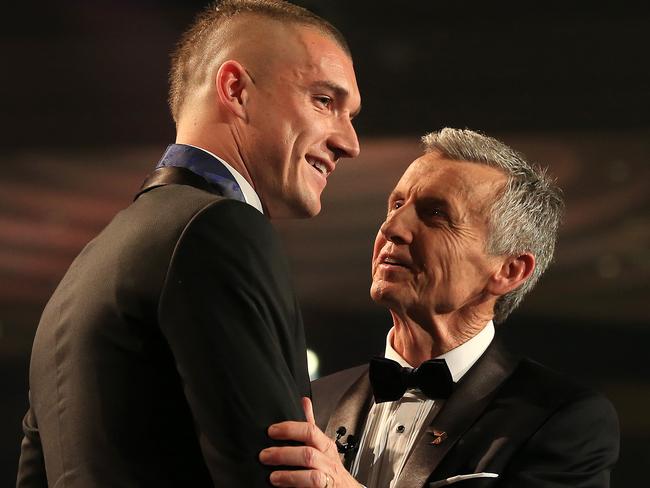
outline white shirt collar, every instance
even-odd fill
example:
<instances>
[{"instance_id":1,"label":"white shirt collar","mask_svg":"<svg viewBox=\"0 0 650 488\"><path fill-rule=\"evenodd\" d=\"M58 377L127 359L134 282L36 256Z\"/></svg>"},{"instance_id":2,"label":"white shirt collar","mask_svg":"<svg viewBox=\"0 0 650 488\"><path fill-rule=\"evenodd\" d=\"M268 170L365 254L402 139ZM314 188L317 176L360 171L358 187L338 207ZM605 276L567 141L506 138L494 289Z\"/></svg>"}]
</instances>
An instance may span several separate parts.
<instances>
[{"instance_id":1,"label":"white shirt collar","mask_svg":"<svg viewBox=\"0 0 650 488\"><path fill-rule=\"evenodd\" d=\"M480 332L467 341L453 349L439 356L434 359L445 359L451 373L454 382L458 382L480 357L483 354L494 338L495 332L494 324L491 320ZM392 346L392 340L394 328L391 328L387 335L385 354L386 358L394 360L404 367L412 367L409 363L396 352Z\"/></svg>"},{"instance_id":2,"label":"white shirt collar","mask_svg":"<svg viewBox=\"0 0 650 488\"><path fill-rule=\"evenodd\" d=\"M246 202L255 208L263 214L263 208L258 195L250 184L241 174L225 161L210 151L200 147L189 144L185 144L187 145L203 151L207 153L221 162L225 166L235 179L240 187Z\"/></svg>"}]
</instances>

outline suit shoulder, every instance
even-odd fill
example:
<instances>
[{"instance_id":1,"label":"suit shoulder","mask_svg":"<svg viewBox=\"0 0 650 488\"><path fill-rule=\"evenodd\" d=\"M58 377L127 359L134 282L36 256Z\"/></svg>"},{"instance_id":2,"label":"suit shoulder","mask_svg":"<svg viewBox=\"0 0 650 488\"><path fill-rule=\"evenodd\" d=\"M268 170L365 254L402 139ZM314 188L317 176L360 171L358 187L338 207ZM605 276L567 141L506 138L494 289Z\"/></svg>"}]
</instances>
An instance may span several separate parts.
<instances>
[{"instance_id":1,"label":"suit shoulder","mask_svg":"<svg viewBox=\"0 0 650 488\"><path fill-rule=\"evenodd\" d=\"M518 410L528 412L529 419L534 418L536 422L530 422L530 434L510 464L504 479L509 480L513 486L532 486L531 480L549 483L548 477L568 476L572 481L572 486L583 485L580 480L589 480L595 486L608 486L609 474L619 456L620 430L617 413L611 402L601 393L581 385L568 377L527 359L519 373L523 380L528 379L532 389L538 386L539 390L535 395L528 391L526 408Z\"/></svg>"},{"instance_id":2,"label":"suit shoulder","mask_svg":"<svg viewBox=\"0 0 650 488\"><path fill-rule=\"evenodd\" d=\"M367 364L340 371L318 379L312 382L312 398L317 425L324 431L332 413L344 394L366 373L368 369Z\"/></svg>"},{"instance_id":3,"label":"suit shoulder","mask_svg":"<svg viewBox=\"0 0 650 488\"><path fill-rule=\"evenodd\" d=\"M155 255L159 248L166 248L176 241L187 224L203 209L226 199L186 185L168 185L148 191L140 196L126 208L119 212L99 235L96 241L107 240L114 246L116 241L119 246L126 250L132 249L134 255L139 256L143 251L150 256Z\"/></svg>"},{"instance_id":4,"label":"suit shoulder","mask_svg":"<svg viewBox=\"0 0 650 488\"><path fill-rule=\"evenodd\" d=\"M267 217L249 204L217 195L186 185L167 185L152 190L142 195L128 208L124 211L121 219L140 236L137 241L147 242L153 245L167 243L177 247L186 237L197 234L207 237L217 238L222 242L235 242L239 244L243 242L255 243L262 248L276 244L277 236ZM201 242L207 246L212 245L209 239Z\"/></svg>"},{"instance_id":5,"label":"suit shoulder","mask_svg":"<svg viewBox=\"0 0 650 488\"><path fill-rule=\"evenodd\" d=\"M287 258L279 237L266 217L255 208L245 203L230 199L209 202L192 216L183 229L175 242L168 262L160 296L159 317L165 308L169 314L169 307L184 308L178 301L178 297L189 293L198 306L203 303L221 304L221 313L240 311L247 308L268 318L268 323L273 323L280 312L297 324L301 323Z\"/></svg>"},{"instance_id":6,"label":"suit shoulder","mask_svg":"<svg viewBox=\"0 0 650 488\"><path fill-rule=\"evenodd\" d=\"M364 364L351 368L340 371L313 381L312 384L312 391L319 394L322 393L328 394L331 392L338 390L342 392L349 388L352 384L368 370L368 365Z\"/></svg>"},{"instance_id":7,"label":"suit shoulder","mask_svg":"<svg viewBox=\"0 0 650 488\"><path fill-rule=\"evenodd\" d=\"M561 409L565 405L573 403L585 403L593 405L595 409L603 412L607 411L614 412L613 406L603 394L582 384L573 378L528 358L523 358L518 366L503 388L501 393L515 392L526 397L532 403L549 410Z\"/></svg>"},{"instance_id":8,"label":"suit shoulder","mask_svg":"<svg viewBox=\"0 0 650 488\"><path fill-rule=\"evenodd\" d=\"M231 199L221 199L209 202L195 213L186 224L179 236L172 257L172 261L178 260L179 256L184 255L190 259L200 258L206 264L205 260L222 263L227 260L233 263L239 263L247 269L254 265L262 266L275 274L288 273L289 265L279 236L267 217L249 204ZM261 273L259 267L256 272Z\"/></svg>"},{"instance_id":9,"label":"suit shoulder","mask_svg":"<svg viewBox=\"0 0 650 488\"><path fill-rule=\"evenodd\" d=\"M198 213L206 208L228 200L223 197L186 185L166 185L149 191L139 196L124 212L129 219L156 220L158 224L175 226L186 224Z\"/></svg>"},{"instance_id":10,"label":"suit shoulder","mask_svg":"<svg viewBox=\"0 0 650 488\"><path fill-rule=\"evenodd\" d=\"M227 228L229 233L237 233L243 236L254 236L256 240L263 238L275 239L276 233L268 218L258 210L247 203L236 200L217 197L213 200L205 201L203 206L197 209L188 223L188 225L206 225Z\"/></svg>"}]
</instances>

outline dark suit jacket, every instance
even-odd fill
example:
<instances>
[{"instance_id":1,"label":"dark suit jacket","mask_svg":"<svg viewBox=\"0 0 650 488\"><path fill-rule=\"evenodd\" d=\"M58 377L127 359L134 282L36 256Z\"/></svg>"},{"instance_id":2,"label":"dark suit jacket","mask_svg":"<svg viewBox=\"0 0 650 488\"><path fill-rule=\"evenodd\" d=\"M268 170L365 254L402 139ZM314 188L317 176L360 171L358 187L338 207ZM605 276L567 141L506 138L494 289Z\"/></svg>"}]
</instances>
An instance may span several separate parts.
<instances>
[{"instance_id":1,"label":"dark suit jacket","mask_svg":"<svg viewBox=\"0 0 650 488\"><path fill-rule=\"evenodd\" d=\"M272 442L265 436L268 425L284 419L304 419L299 398L309 392L302 322L279 241L267 218L245 203L224 198L187 185L167 185L149 190L123 211L76 258L44 310L34 341L30 371L31 408L24 420L24 436L17 486L43 486L45 473L51 487L144 487L191 486L248 487L267 486L268 469L258 463L258 452Z\"/></svg>"},{"instance_id":2,"label":"dark suit jacket","mask_svg":"<svg viewBox=\"0 0 650 488\"><path fill-rule=\"evenodd\" d=\"M499 474L499 478L486 478L457 482L458 488L486 487L513 488L600 488L609 486L610 472L618 457L619 433L617 416L611 404L603 396L574 384L562 376L532 361L513 357L496 340L459 382L455 391L435 417L429 416L399 479L396 488L420 488L432 482L463 474L490 472ZM366 416L373 401L366 366L360 366L314 381L312 388L317 423L332 438L338 426L345 426L349 433L362 434ZM432 443L435 437L434 432L446 432L447 438L437 445Z\"/></svg>"}]
</instances>

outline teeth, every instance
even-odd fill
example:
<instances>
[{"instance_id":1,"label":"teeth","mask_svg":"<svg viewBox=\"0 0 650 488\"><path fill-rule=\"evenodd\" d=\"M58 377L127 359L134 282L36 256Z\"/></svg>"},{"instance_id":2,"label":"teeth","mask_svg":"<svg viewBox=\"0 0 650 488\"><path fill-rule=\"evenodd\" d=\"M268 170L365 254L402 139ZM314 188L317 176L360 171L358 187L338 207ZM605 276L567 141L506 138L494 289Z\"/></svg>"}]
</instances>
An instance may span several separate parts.
<instances>
[{"instance_id":1,"label":"teeth","mask_svg":"<svg viewBox=\"0 0 650 488\"><path fill-rule=\"evenodd\" d=\"M384 261L385 263L392 264L400 264L394 259L390 258L386 258Z\"/></svg>"},{"instance_id":2,"label":"teeth","mask_svg":"<svg viewBox=\"0 0 650 488\"><path fill-rule=\"evenodd\" d=\"M327 175L328 173L327 168L325 165L318 161L316 161L312 159L308 159L308 163L322 174Z\"/></svg>"}]
</instances>

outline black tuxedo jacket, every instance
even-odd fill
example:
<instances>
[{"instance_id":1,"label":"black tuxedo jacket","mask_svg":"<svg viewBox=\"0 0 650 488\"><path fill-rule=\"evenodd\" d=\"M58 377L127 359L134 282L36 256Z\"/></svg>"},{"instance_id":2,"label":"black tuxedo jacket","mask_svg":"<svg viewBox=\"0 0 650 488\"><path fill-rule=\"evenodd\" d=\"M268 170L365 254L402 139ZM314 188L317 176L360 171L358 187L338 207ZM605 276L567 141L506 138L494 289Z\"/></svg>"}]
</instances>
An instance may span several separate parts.
<instances>
[{"instance_id":1,"label":"black tuxedo jacket","mask_svg":"<svg viewBox=\"0 0 650 488\"><path fill-rule=\"evenodd\" d=\"M268 470L258 462L258 452L272 443L265 434L268 425L286 419L304 419L299 397L309 393L303 326L279 241L267 218L247 204L186 185L174 184L152 188L119 214L76 258L45 308L34 341L30 370L30 409L24 420L24 434L17 486L84 487L248 487L267 486Z\"/></svg>"},{"instance_id":2,"label":"black tuxedo jacket","mask_svg":"<svg viewBox=\"0 0 650 488\"><path fill-rule=\"evenodd\" d=\"M618 457L619 433L617 416L611 404L603 396L576 385L560 375L530 360L513 357L496 340L460 381L452 395L435 415L435 407L427 419L395 488L418 488L457 475L484 472L497 473L499 478L483 478L457 482L458 488L494 487L505 488L600 488L609 486L610 472ZM349 432L361 436L366 417L373 400L366 366L360 366L317 380L312 385L317 424L332 438L341 425ZM442 443L432 442L440 436Z\"/></svg>"}]
</instances>

